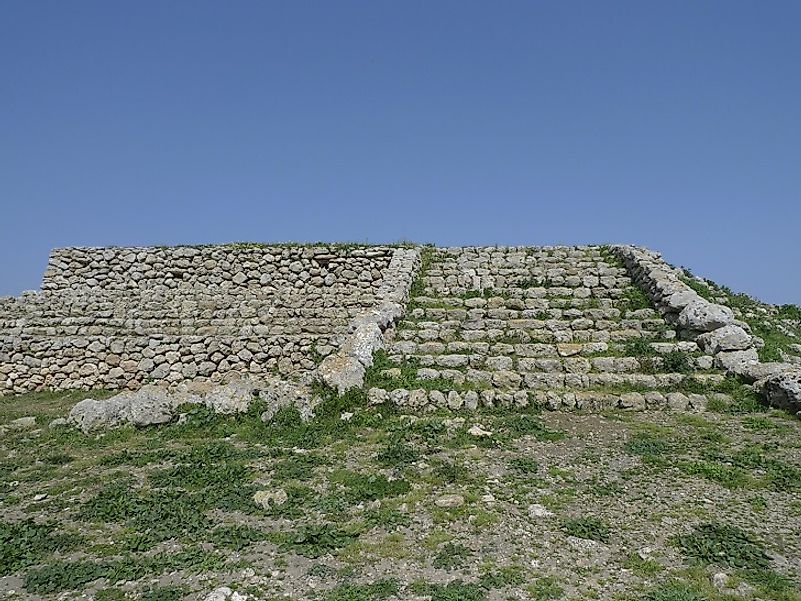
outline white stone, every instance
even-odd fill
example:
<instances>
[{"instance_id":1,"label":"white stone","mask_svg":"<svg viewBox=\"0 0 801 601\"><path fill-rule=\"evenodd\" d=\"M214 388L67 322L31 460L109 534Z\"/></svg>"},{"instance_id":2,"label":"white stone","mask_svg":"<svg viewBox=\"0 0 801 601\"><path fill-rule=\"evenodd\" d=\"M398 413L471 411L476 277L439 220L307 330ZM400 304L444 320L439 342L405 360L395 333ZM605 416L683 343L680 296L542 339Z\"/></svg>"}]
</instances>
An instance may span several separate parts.
<instances>
[{"instance_id":1,"label":"white stone","mask_svg":"<svg viewBox=\"0 0 801 601\"><path fill-rule=\"evenodd\" d=\"M490 437L494 434L490 431L485 429L481 424L475 424L469 428L467 432L472 436L481 437Z\"/></svg>"},{"instance_id":2,"label":"white stone","mask_svg":"<svg viewBox=\"0 0 801 601\"><path fill-rule=\"evenodd\" d=\"M463 496L456 494L447 494L449 495L444 495L435 500L435 504L439 507L446 508L453 508L458 507L464 504L464 500Z\"/></svg>"},{"instance_id":3,"label":"white stone","mask_svg":"<svg viewBox=\"0 0 801 601\"><path fill-rule=\"evenodd\" d=\"M725 306L712 303L701 299L692 302L683 309L679 315L678 322L680 327L688 330L702 332L708 332L728 325L732 323L734 319L734 315L731 309Z\"/></svg>"},{"instance_id":4,"label":"white stone","mask_svg":"<svg viewBox=\"0 0 801 601\"><path fill-rule=\"evenodd\" d=\"M745 350L751 347L752 343L752 338L744 329L736 325L731 324L706 333L698 337L697 341L699 345L706 353L714 355L722 351L734 351Z\"/></svg>"},{"instance_id":5,"label":"white stone","mask_svg":"<svg viewBox=\"0 0 801 601\"><path fill-rule=\"evenodd\" d=\"M527 510L529 517L536 518L544 518L551 517L555 515L544 506L540 504L530 504Z\"/></svg>"},{"instance_id":6,"label":"white stone","mask_svg":"<svg viewBox=\"0 0 801 601\"><path fill-rule=\"evenodd\" d=\"M279 488L273 491L263 490L257 491L254 495L253 499L256 504L268 510L284 505L288 501L288 496L285 490Z\"/></svg>"}]
</instances>

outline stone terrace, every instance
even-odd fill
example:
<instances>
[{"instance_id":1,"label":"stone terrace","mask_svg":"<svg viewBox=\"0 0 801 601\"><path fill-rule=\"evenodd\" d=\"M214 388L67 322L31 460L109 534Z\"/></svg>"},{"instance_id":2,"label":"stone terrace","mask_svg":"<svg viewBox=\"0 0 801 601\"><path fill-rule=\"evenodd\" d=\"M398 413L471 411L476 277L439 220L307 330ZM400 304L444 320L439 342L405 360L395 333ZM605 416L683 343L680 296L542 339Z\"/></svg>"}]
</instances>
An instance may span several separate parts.
<instances>
[{"instance_id":1,"label":"stone terrace","mask_svg":"<svg viewBox=\"0 0 801 601\"><path fill-rule=\"evenodd\" d=\"M597 246L576 247L468 247L427 249L422 274L414 287L406 317L386 334L389 341L380 380L368 391L371 403L390 401L413 408L427 405L474 408L479 405L540 403L554 409L574 407L597 411L614 407L641 408L703 409L712 394L699 394L724 379L722 373L712 370L712 358L700 352L695 342L677 340L676 331L664 321L630 279L623 265L604 248Z\"/></svg>"},{"instance_id":2,"label":"stone terrace","mask_svg":"<svg viewBox=\"0 0 801 601\"><path fill-rule=\"evenodd\" d=\"M58 249L52 253L40 292L27 293L18 298L0 298L0 394L47 388L135 388L149 381L179 382L202 377L217 381L229 373L279 373L284 376L303 377L316 368L316 358L334 351L351 318L374 304L395 249L387 247L313 247L212 246L159 248Z\"/></svg>"}]
</instances>

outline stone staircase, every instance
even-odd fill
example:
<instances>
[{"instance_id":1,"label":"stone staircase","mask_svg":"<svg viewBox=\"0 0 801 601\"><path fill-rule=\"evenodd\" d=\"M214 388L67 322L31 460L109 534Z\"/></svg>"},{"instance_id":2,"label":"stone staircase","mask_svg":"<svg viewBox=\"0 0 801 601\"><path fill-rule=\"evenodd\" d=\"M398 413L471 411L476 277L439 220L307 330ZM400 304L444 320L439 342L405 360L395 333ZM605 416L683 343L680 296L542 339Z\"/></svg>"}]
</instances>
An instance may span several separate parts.
<instances>
[{"instance_id":1,"label":"stone staircase","mask_svg":"<svg viewBox=\"0 0 801 601\"><path fill-rule=\"evenodd\" d=\"M366 382L370 403L392 402L408 407L447 406L451 408L538 403L553 409L576 408L597 411L615 408L661 408L703 410L710 399L721 394L714 389L725 377L712 368L712 357L702 354L695 342L678 340L675 330L661 318L641 290L633 285L624 267L602 246L577 247L481 247L429 248L424 252L422 272L414 285L405 317L386 333L386 354L379 353Z\"/></svg>"}]
</instances>

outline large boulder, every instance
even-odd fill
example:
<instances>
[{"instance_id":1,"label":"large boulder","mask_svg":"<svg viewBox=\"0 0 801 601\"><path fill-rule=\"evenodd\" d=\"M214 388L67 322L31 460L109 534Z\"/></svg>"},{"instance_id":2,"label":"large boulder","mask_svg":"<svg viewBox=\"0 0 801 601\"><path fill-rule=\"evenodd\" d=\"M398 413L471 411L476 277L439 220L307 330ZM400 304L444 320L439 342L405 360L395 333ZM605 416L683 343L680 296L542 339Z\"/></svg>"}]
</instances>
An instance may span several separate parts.
<instances>
[{"instance_id":1,"label":"large boulder","mask_svg":"<svg viewBox=\"0 0 801 601\"><path fill-rule=\"evenodd\" d=\"M792 412L801 414L801 368L792 368L792 369L779 373L760 381L755 384L755 388L763 394L772 406L788 410Z\"/></svg>"},{"instance_id":2,"label":"large boulder","mask_svg":"<svg viewBox=\"0 0 801 601\"><path fill-rule=\"evenodd\" d=\"M756 349L750 348L750 349L735 351L723 351L716 354L714 361L716 367L723 369L727 371L738 375L742 372L747 370L752 366L757 364L759 360Z\"/></svg>"},{"instance_id":3,"label":"large boulder","mask_svg":"<svg viewBox=\"0 0 801 601\"><path fill-rule=\"evenodd\" d=\"M319 399L313 396L307 387L275 378L252 380L248 378L238 378L223 384L207 382L194 382L182 385L172 392L157 386L146 386L136 391L126 391L104 400L86 399L76 404L69 413L67 423L79 428L86 433L99 429L129 424L139 427L168 423L176 417L177 407L184 403L204 405L218 414L245 413L256 398L266 401L267 409L264 413L272 417L281 407L296 406L304 420L312 417L314 408Z\"/></svg>"},{"instance_id":4,"label":"large boulder","mask_svg":"<svg viewBox=\"0 0 801 601\"><path fill-rule=\"evenodd\" d=\"M364 367L372 366L373 353L377 350L383 347L383 336L380 328L377 323L373 322L359 324L340 349L340 355L355 357Z\"/></svg>"},{"instance_id":5,"label":"large boulder","mask_svg":"<svg viewBox=\"0 0 801 601\"><path fill-rule=\"evenodd\" d=\"M132 425L139 427L161 424L170 422L174 418L175 401L163 388L149 386L132 393L126 393L130 396L129 407L129 420Z\"/></svg>"},{"instance_id":6,"label":"large boulder","mask_svg":"<svg viewBox=\"0 0 801 601\"><path fill-rule=\"evenodd\" d=\"M722 305L711 303L703 299L699 299L688 304L680 313L678 319L678 323L681 328L697 332L709 332L728 325L734 321L734 315L732 310L728 307Z\"/></svg>"},{"instance_id":7,"label":"large boulder","mask_svg":"<svg viewBox=\"0 0 801 601\"><path fill-rule=\"evenodd\" d=\"M672 312L679 312L689 305L701 299L697 293L691 290L680 290L662 298L661 302L665 308Z\"/></svg>"},{"instance_id":8,"label":"large boulder","mask_svg":"<svg viewBox=\"0 0 801 601\"><path fill-rule=\"evenodd\" d=\"M731 324L698 336L697 341L698 345L708 354L714 355L722 351L735 351L746 350L752 346L752 338L742 327Z\"/></svg>"},{"instance_id":9,"label":"large boulder","mask_svg":"<svg viewBox=\"0 0 801 601\"><path fill-rule=\"evenodd\" d=\"M747 383L752 384L760 380L764 380L778 374L789 370L793 368L792 364L780 362L768 362L745 365L739 370L738 375Z\"/></svg>"},{"instance_id":10,"label":"large boulder","mask_svg":"<svg viewBox=\"0 0 801 601\"><path fill-rule=\"evenodd\" d=\"M105 400L89 399L82 400L73 407L67 417L68 424L76 427L85 433L98 429L116 426L127 421L129 413L129 404L120 399L114 397Z\"/></svg>"},{"instance_id":11,"label":"large boulder","mask_svg":"<svg viewBox=\"0 0 801 601\"><path fill-rule=\"evenodd\" d=\"M365 373L365 367L355 356L336 354L325 358L318 367L317 371L320 378L325 384L337 390L340 395L352 388L356 388L363 385Z\"/></svg>"},{"instance_id":12,"label":"large boulder","mask_svg":"<svg viewBox=\"0 0 801 601\"><path fill-rule=\"evenodd\" d=\"M181 402L202 404L213 410L215 413L226 414L243 413L247 411L251 403L258 393L258 388L254 382L245 378L233 380L225 384L215 384L208 382L193 382L179 388L176 395Z\"/></svg>"},{"instance_id":13,"label":"large boulder","mask_svg":"<svg viewBox=\"0 0 801 601\"><path fill-rule=\"evenodd\" d=\"M87 433L94 430L113 427L127 422L136 426L145 426L166 423L173 419L175 402L164 389L154 386L147 386L137 391L120 393L110 398L101 400L93 399L86 399L76 404L71 410L67 418L68 423Z\"/></svg>"}]
</instances>

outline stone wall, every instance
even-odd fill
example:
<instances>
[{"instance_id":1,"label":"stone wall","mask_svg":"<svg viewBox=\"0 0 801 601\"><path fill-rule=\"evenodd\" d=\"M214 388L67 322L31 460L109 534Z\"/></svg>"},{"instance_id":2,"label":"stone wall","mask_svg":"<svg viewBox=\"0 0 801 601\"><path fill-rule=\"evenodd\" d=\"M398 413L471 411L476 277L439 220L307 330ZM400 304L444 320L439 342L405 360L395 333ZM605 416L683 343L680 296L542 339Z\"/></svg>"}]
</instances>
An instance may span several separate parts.
<instances>
[{"instance_id":1,"label":"stone wall","mask_svg":"<svg viewBox=\"0 0 801 601\"><path fill-rule=\"evenodd\" d=\"M791 364L783 363L764 363L759 361L756 347L761 341L751 335L748 323L737 321L731 308L703 299L681 279L681 272L664 261L659 253L644 248L632 246L615 246L611 248L623 262L633 279L646 293L669 323L675 324L683 337L695 341L704 352L714 356L715 365L755 386L771 405L797 413L801 416L801 369Z\"/></svg>"},{"instance_id":2,"label":"stone wall","mask_svg":"<svg viewBox=\"0 0 801 601\"><path fill-rule=\"evenodd\" d=\"M387 247L210 246L158 248L70 248L53 250L40 291L0 300L0 394L41 389L136 388L150 381L178 382L200 379L218 381L230 373L262 374L278 373L286 377L308 379L321 359L336 351L355 317L378 305L398 274L385 278L395 253L405 249Z\"/></svg>"}]
</instances>

